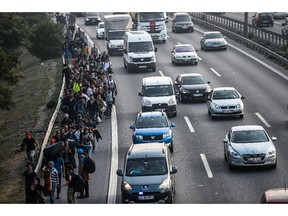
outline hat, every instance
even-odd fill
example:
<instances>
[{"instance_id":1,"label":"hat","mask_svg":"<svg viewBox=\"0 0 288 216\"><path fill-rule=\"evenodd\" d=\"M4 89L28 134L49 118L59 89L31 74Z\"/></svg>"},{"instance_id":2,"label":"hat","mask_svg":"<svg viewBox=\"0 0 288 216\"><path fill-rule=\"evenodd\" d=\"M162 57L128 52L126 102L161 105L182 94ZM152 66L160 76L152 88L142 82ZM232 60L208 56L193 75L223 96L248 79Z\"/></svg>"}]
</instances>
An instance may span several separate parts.
<instances>
[{"instance_id":1,"label":"hat","mask_svg":"<svg viewBox=\"0 0 288 216\"><path fill-rule=\"evenodd\" d=\"M79 154L83 154L84 150L83 152L83 148L82 150L81 148L77 150L78 155Z\"/></svg>"},{"instance_id":2,"label":"hat","mask_svg":"<svg viewBox=\"0 0 288 216\"><path fill-rule=\"evenodd\" d=\"M56 143L56 139L54 138L53 138L49 141L53 144Z\"/></svg>"},{"instance_id":3,"label":"hat","mask_svg":"<svg viewBox=\"0 0 288 216\"><path fill-rule=\"evenodd\" d=\"M69 118L69 114L67 113L65 113L64 116L65 117Z\"/></svg>"},{"instance_id":4,"label":"hat","mask_svg":"<svg viewBox=\"0 0 288 216\"><path fill-rule=\"evenodd\" d=\"M26 133L26 137L30 137L31 135L31 134L28 130Z\"/></svg>"}]
</instances>

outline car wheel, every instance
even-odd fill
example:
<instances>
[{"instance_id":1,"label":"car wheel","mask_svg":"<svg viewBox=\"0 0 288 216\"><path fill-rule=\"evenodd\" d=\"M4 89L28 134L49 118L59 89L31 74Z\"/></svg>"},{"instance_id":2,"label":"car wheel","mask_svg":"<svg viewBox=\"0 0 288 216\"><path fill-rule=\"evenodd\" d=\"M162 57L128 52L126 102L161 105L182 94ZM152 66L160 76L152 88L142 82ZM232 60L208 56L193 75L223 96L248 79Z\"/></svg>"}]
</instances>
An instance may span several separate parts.
<instances>
[{"instance_id":1,"label":"car wheel","mask_svg":"<svg viewBox=\"0 0 288 216\"><path fill-rule=\"evenodd\" d=\"M230 171L234 170L234 168L230 163L228 166L229 170L232 170Z\"/></svg>"},{"instance_id":2,"label":"car wheel","mask_svg":"<svg viewBox=\"0 0 288 216\"><path fill-rule=\"evenodd\" d=\"M177 116L177 111L174 111L176 112L172 115L175 117Z\"/></svg>"},{"instance_id":3,"label":"car wheel","mask_svg":"<svg viewBox=\"0 0 288 216\"><path fill-rule=\"evenodd\" d=\"M173 153L174 151L173 146L173 142L171 142L171 145L169 147L170 152Z\"/></svg>"},{"instance_id":4,"label":"car wheel","mask_svg":"<svg viewBox=\"0 0 288 216\"><path fill-rule=\"evenodd\" d=\"M166 43L166 40L162 40L162 43Z\"/></svg>"},{"instance_id":5,"label":"car wheel","mask_svg":"<svg viewBox=\"0 0 288 216\"><path fill-rule=\"evenodd\" d=\"M210 110L208 108L208 114L210 117L211 113Z\"/></svg>"},{"instance_id":6,"label":"car wheel","mask_svg":"<svg viewBox=\"0 0 288 216\"><path fill-rule=\"evenodd\" d=\"M124 68L127 69L127 66L124 59L123 58Z\"/></svg>"},{"instance_id":7,"label":"car wheel","mask_svg":"<svg viewBox=\"0 0 288 216\"><path fill-rule=\"evenodd\" d=\"M275 164L270 167L274 169L277 167L277 160Z\"/></svg>"},{"instance_id":8,"label":"car wheel","mask_svg":"<svg viewBox=\"0 0 288 216\"><path fill-rule=\"evenodd\" d=\"M181 93L179 93L179 100L182 104L184 101L184 100Z\"/></svg>"},{"instance_id":9,"label":"car wheel","mask_svg":"<svg viewBox=\"0 0 288 216\"><path fill-rule=\"evenodd\" d=\"M238 118L243 119L244 118L244 114L242 114L238 116L240 117Z\"/></svg>"},{"instance_id":10,"label":"car wheel","mask_svg":"<svg viewBox=\"0 0 288 216\"><path fill-rule=\"evenodd\" d=\"M194 64L194 65L198 65L198 64L197 60Z\"/></svg>"},{"instance_id":11,"label":"car wheel","mask_svg":"<svg viewBox=\"0 0 288 216\"><path fill-rule=\"evenodd\" d=\"M214 120L215 120L216 117L212 115L211 114L211 119Z\"/></svg>"},{"instance_id":12,"label":"car wheel","mask_svg":"<svg viewBox=\"0 0 288 216\"><path fill-rule=\"evenodd\" d=\"M225 151L224 152L224 157L225 161L228 161L227 158Z\"/></svg>"}]
</instances>

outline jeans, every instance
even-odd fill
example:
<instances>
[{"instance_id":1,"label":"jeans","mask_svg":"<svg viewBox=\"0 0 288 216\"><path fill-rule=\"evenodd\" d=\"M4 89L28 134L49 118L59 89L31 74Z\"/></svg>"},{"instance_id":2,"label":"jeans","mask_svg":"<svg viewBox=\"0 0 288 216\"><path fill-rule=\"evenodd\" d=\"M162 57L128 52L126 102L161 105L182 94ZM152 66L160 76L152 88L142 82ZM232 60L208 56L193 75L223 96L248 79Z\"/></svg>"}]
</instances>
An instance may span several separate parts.
<instances>
[{"instance_id":1,"label":"jeans","mask_svg":"<svg viewBox=\"0 0 288 216\"><path fill-rule=\"evenodd\" d=\"M27 157L30 162L34 164L35 150L31 150L27 152Z\"/></svg>"},{"instance_id":2,"label":"jeans","mask_svg":"<svg viewBox=\"0 0 288 216\"><path fill-rule=\"evenodd\" d=\"M50 196L50 203L53 204L55 199L55 194L57 186L57 183L53 182L52 183L52 190Z\"/></svg>"},{"instance_id":3,"label":"jeans","mask_svg":"<svg viewBox=\"0 0 288 216\"><path fill-rule=\"evenodd\" d=\"M112 108L112 103L114 102L108 102L107 100L106 104L107 102L107 107L106 114L107 116L111 116Z\"/></svg>"}]
</instances>

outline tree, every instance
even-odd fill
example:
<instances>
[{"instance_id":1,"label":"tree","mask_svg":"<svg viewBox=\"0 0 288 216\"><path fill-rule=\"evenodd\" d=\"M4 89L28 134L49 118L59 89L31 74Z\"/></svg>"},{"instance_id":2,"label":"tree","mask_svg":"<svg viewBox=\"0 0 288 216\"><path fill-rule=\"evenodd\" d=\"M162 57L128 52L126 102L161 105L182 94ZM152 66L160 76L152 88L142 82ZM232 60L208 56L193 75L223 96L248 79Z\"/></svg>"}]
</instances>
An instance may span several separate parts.
<instances>
[{"instance_id":1,"label":"tree","mask_svg":"<svg viewBox=\"0 0 288 216\"><path fill-rule=\"evenodd\" d=\"M57 25L50 20L44 20L32 27L32 29L31 34L29 38L30 43L31 43L28 48L29 52L42 60L57 58L61 57L62 52L61 49L61 45L63 41L63 31L62 27Z\"/></svg>"},{"instance_id":2,"label":"tree","mask_svg":"<svg viewBox=\"0 0 288 216\"><path fill-rule=\"evenodd\" d=\"M0 13L0 60L1 64L0 65L0 84L1 82L0 91L0 108L4 110L8 110L15 105L12 99L12 91L7 87L18 84L17 83L21 77L21 75L16 74L12 69L16 67L19 63L18 57L20 56L21 52L20 53L19 48L24 41L28 31L27 25L25 21L21 17L14 13Z\"/></svg>"}]
</instances>

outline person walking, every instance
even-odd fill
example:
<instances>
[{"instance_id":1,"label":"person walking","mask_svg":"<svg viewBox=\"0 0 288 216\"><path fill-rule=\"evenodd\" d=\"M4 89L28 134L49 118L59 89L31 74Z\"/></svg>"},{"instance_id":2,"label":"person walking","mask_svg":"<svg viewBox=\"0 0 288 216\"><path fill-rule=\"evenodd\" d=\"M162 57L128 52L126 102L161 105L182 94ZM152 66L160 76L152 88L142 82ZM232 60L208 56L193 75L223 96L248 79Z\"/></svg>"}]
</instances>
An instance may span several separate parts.
<instances>
[{"instance_id":1,"label":"person walking","mask_svg":"<svg viewBox=\"0 0 288 216\"><path fill-rule=\"evenodd\" d=\"M68 178L67 177L68 181L67 198L68 203L71 204L75 204L76 202L75 196L75 192L73 182L74 179L73 178L75 174L73 170L73 166L70 164L68 164L66 168L67 168Z\"/></svg>"},{"instance_id":2,"label":"person walking","mask_svg":"<svg viewBox=\"0 0 288 216\"><path fill-rule=\"evenodd\" d=\"M45 189L43 185L41 185L40 180L40 178L36 177L38 178L35 178L33 183L35 187L36 192L37 190L38 198L38 202L44 204L46 200L45 191Z\"/></svg>"},{"instance_id":3,"label":"person walking","mask_svg":"<svg viewBox=\"0 0 288 216\"><path fill-rule=\"evenodd\" d=\"M21 143L17 144L17 147L21 146L21 149L24 149L26 146L27 157L28 161L35 165L35 158L36 148L38 149L36 150L40 150L40 148L38 143L35 139L31 137L31 134L28 130L26 133L26 137L23 139Z\"/></svg>"},{"instance_id":4,"label":"person walking","mask_svg":"<svg viewBox=\"0 0 288 216\"><path fill-rule=\"evenodd\" d=\"M55 194L57 187L59 183L58 171L57 170L54 166L54 162L53 161L49 161L48 165L50 173L51 180L52 186L52 190L50 196L50 202L52 205L55 201Z\"/></svg>"},{"instance_id":5,"label":"person walking","mask_svg":"<svg viewBox=\"0 0 288 216\"><path fill-rule=\"evenodd\" d=\"M63 173L63 178L65 178L65 164L63 159L61 155L57 155L59 156L54 160L53 159L54 165L54 166L56 169L58 173L58 176L59 184L57 184L57 195L56 199L60 199L61 187L61 178Z\"/></svg>"},{"instance_id":6,"label":"person walking","mask_svg":"<svg viewBox=\"0 0 288 216\"><path fill-rule=\"evenodd\" d=\"M89 198L89 182L88 182L90 178L90 174L85 171L84 168L85 158L83 148L82 150L81 148L77 150L79 162L78 175L82 176L82 177L85 181L85 186L84 190L82 190L81 189L80 194L77 198L81 198L79 199L85 198Z\"/></svg>"},{"instance_id":7,"label":"person walking","mask_svg":"<svg viewBox=\"0 0 288 216\"><path fill-rule=\"evenodd\" d=\"M113 92L109 87L106 93L106 102L107 106L106 111L106 115L107 117L111 117L112 107L114 99Z\"/></svg>"},{"instance_id":8,"label":"person walking","mask_svg":"<svg viewBox=\"0 0 288 216\"><path fill-rule=\"evenodd\" d=\"M23 181L22 186L24 183L25 187L25 203L28 203L28 194L31 189L30 187L34 182L34 180L37 176L36 172L33 169L33 164L30 162L29 161L26 165L26 171L23 172L23 178L22 183Z\"/></svg>"}]
</instances>

